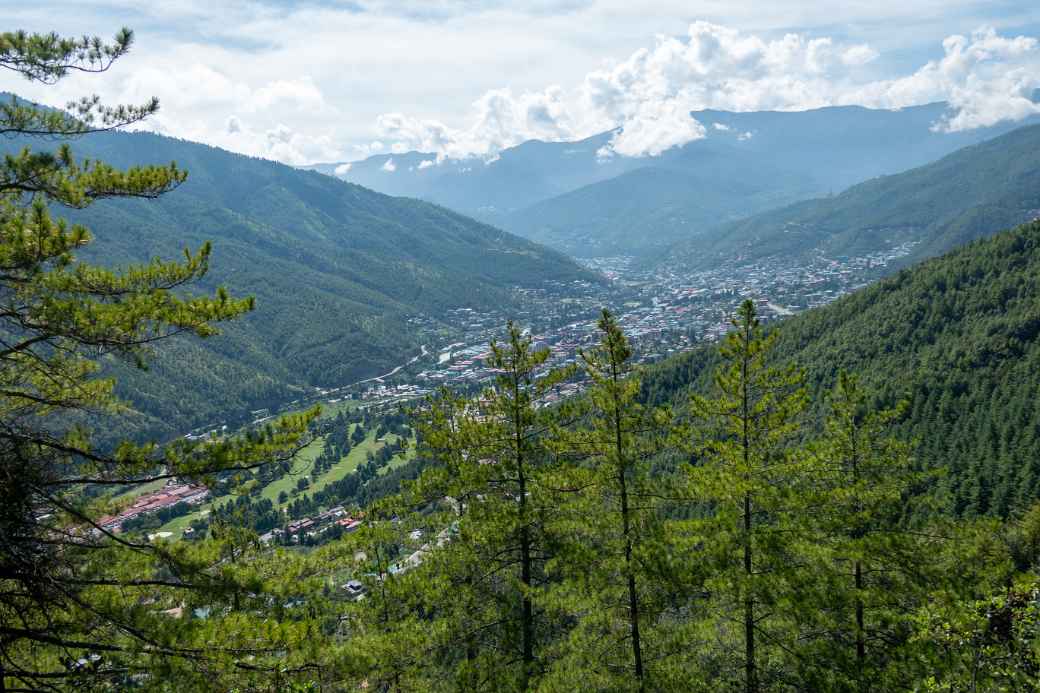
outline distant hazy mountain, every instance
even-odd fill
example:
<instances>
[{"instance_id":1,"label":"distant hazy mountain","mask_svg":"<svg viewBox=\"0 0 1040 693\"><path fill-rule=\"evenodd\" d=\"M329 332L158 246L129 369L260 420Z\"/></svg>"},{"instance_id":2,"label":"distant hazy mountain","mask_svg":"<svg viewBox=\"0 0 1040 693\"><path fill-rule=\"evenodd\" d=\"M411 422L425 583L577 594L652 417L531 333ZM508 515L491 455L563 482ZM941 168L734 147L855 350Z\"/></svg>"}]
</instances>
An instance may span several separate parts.
<instances>
[{"instance_id":1,"label":"distant hazy mountain","mask_svg":"<svg viewBox=\"0 0 1040 693\"><path fill-rule=\"evenodd\" d=\"M241 412L294 398L302 386L339 385L385 372L418 351L419 336L406 319L421 314L435 317L448 308L510 306L512 286L540 284L545 278L567 280L592 276L561 254L437 206L420 201L390 197L330 177L189 142L143 133L113 133L86 136L71 143L77 156L99 158L118 166L175 161L191 173L185 185L156 201L125 200L101 202L82 212L56 211L94 229L96 240L83 255L110 266L157 257L178 258L183 249L212 239L214 246L207 288L225 284L237 295L255 295L258 308L246 318L226 326L225 335L206 340L178 339L166 342L150 372L120 371L122 390L159 430L182 431L228 413ZM45 149L52 143L37 140L32 146ZM23 143L6 141L7 149Z\"/></svg>"},{"instance_id":2,"label":"distant hazy mountain","mask_svg":"<svg viewBox=\"0 0 1040 693\"><path fill-rule=\"evenodd\" d=\"M704 266L735 259L752 260L768 256L796 257L817 251L832 255L860 255L908 241L916 242L909 260L937 255L971 240L1040 216L1040 124L1021 128L988 141L965 148L925 166L859 184L836 196L805 201L722 227L698 239L684 241L668 251L660 261Z\"/></svg>"},{"instance_id":3,"label":"distant hazy mountain","mask_svg":"<svg viewBox=\"0 0 1040 693\"><path fill-rule=\"evenodd\" d=\"M437 161L433 155L414 153L373 157L350 165L324 164L313 167L389 194L413 196L443 204L578 256L613 254L651 254L715 226L800 199L831 193L875 176L894 173L925 164L962 147L997 136L1017 127L1011 123L959 133L942 133L933 129L948 109L944 102L896 110L875 110L858 107L838 107L799 112L749 112L701 111L692 113L707 129L706 137L650 158L604 157L598 154L613 133L606 133L575 143L528 142L504 151L497 160L487 163L474 159Z\"/></svg>"},{"instance_id":4,"label":"distant hazy mountain","mask_svg":"<svg viewBox=\"0 0 1040 693\"><path fill-rule=\"evenodd\" d=\"M350 164L345 171L342 163L317 164L308 168L339 177L390 195L409 196L436 202L457 210L486 219L496 219L509 212L601 180L605 180L646 164L642 160L618 157L607 159L597 158L597 153L610 139L613 133L604 133L582 141L565 143L530 141L502 151L498 158L490 162L475 158L437 160L436 155L414 152L373 156Z\"/></svg>"}]
</instances>

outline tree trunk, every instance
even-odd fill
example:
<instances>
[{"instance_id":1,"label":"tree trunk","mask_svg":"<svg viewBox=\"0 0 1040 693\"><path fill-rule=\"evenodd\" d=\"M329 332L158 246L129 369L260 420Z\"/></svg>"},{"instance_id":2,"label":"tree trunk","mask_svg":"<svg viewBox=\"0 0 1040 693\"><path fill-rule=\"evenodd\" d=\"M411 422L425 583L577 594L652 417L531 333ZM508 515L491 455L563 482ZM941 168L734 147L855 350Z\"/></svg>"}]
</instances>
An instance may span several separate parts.
<instances>
[{"instance_id":1,"label":"tree trunk","mask_svg":"<svg viewBox=\"0 0 1040 693\"><path fill-rule=\"evenodd\" d=\"M635 675L639 684L639 691L644 690L645 685L639 625L639 604L634 571L632 565L632 543L626 477L626 466L622 438L620 405L617 399L618 376L616 364L612 364L612 372L614 388L614 413L615 443L618 462L618 475L624 543L625 569L627 580L630 628Z\"/></svg>"},{"instance_id":2,"label":"tree trunk","mask_svg":"<svg viewBox=\"0 0 1040 693\"><path fill-rule=\"evenodd\" d=\"M639 625L639 604L634 571L632 565L632 544L626 482L623 469L620 478L621 503L623 527L625 562L625 569L627 576L630 627L635 674L638 681L640 690L644 690L644 675Z\"/></svg>"},{"instance_id":3,"label":"tree trunk","mask_svg":"<svg viewBox=\"0 0 1040 693\"><path fill-rule=\"evenodd\" d=\"M524 470L523 440L521 428L522 424L519 399L520 389L518 376L514 373L514 390L513 394L515 447L519 500L520 543L521 555L521 581L523 588L521 621L522 631L522 688L527 688L534 661L534 625L533 606L530 594L532 575L530 536L527 518L526 476Z\"/></svg>"},{"instance_id":4,"label":"tree trunk","mask_svg":"<svg viewBox=\"0 0 1040 693\"><path fill-rule=\"evenodd\" d=\"M745 641L745 693L757 693L758 687L756 664L755 660L754 605L754 599L751 590L752 562L751 531L752 527L751 518L751 493L745 493L744 502L744 554L745 588L744 611Z\"/></svg>"},{"instance_id":5,"label":"tree trunk","mask_svg":"<svg viewBox=\"0 0 1040 693\"><path fill-rule=\"evenodd\" d=\"M753 561L752 552L752 496L749 488L744 494L743 511L743 564L745 576L744 615L745 643L745 693L757 693L758 687L755 646L755 623L754 596L752 590ZM749 424L751 414L748 378L749 355L747 349L751 339L751 323L745 323L745 349L742 361L742 449L746 483L751 481L750 439Z\"/></svg>"},{"instance_id":6,"label":"tree trunk","mask_svg":"<svg viewBox=\"0 0 1040 693\"><path fill-rule=\"evenodd\" d=\"M862 676L865 660L865 638L864 615L864 606L862 597L863 583L862 565L860 561L856 559L855 567L856 605L856 652L858 669L860 676Z\"/></svg>"}]
</instances>

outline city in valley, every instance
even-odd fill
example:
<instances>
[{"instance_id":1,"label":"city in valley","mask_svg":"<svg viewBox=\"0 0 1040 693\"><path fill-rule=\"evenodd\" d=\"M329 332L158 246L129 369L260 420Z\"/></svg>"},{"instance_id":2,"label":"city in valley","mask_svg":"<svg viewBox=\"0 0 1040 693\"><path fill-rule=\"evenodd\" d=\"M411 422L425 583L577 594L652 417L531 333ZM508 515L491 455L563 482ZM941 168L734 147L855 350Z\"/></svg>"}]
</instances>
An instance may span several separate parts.
<instances>
[{"instance_id":1,"label":"city in valley","mask_svg":"<svg viewBox=\"0 0 1040 693\"><path fill-rule=\"evenodd\" d=\"M723 263L713 269L691 272L679 265L661 265L648 270L634 257L600 257L583 259L583 264L603 277L602 281L547 282L540 289L514 289L516 309L481 312L461 307L437 316L415 316L410 321L424 340L415 356L384 374L339 387L316 388L312 395L286 404L285 411L315 403L336 404L348 399L377 409L418 399L442 386L470 393L489 383L495 374L488 362L491 341L503 340L510 319L530 334L535 347L551 351L543 370L575 363L579 350L598 342L596 322L603 307L613 311L634 347L638 363L649 363L690 349L701 342L717 340L731 328L730 321L741 299L754 296L764 320L788 316L832 301L875 280L911 252L914 242L906 242L882 251L855 257L828 257L818 252L799 264L770 258L753 263ZM582 382L569 382L547 397L547 403L581 390ZM254 422L261 422L275 412L260 410ZM204 426L192 434L204 436L215 429Z\"/></svg>"}]
</instances>

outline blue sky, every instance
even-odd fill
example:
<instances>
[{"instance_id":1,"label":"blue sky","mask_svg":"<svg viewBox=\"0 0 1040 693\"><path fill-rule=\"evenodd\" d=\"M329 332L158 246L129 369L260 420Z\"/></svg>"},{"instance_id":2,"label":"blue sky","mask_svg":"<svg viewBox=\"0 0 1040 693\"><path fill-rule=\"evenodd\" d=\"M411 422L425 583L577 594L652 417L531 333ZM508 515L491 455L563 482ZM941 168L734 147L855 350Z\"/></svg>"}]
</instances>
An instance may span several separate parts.
<instances>
[{"instance_id":1,"label":"blue sky","mask_svg":"<svg viewBox=\"0 0 1040 693\"><path fill-rule=\"evenodd\" d=\"M935 127L958 129L1026 115L1032 106L1021 95L1040 85L1040 3L1019 1L931 0L763 3L757 0L534 0L527 2L460 0L165 0L153 3L140 0L42 0L0 10L6 28L110 35L122 24L133 27L139 39L133 53L106 75L68 79L57 87L43 88L0 74L0 88L58 105L83 93L98 93L110 101L139 101L155 93L164 109L148 126L159 131L289 163L354 160L369 154L417 148L447 156L488 155L527 138L574 139L616 126L624 129L611 154L645 157L703 134L703 125L688 117L690 109L709 107L749 110L766 108L795 109L846 103L892 108L941 98L955 103L948 119Z\"/></svg>"}]
</instances>

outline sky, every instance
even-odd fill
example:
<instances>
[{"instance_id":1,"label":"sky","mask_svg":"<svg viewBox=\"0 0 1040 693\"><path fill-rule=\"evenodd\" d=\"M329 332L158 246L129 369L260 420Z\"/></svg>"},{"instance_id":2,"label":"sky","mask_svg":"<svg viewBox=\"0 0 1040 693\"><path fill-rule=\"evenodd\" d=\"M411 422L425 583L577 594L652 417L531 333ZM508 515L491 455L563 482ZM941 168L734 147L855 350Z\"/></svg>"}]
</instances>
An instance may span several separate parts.
<instances>
[{"instance_id":1,"label":"sky","mask_svg":"<svg viewBox=\"0 0 1040 693\"><path fill-rule=\"evenodd\" d=\"M123 25L135 29L135 48L106 74L71 76L53 87L30 83L11 73L0 74L0 89L57 107L85 94L98 94L109 103L137 103L158 95L162 109L144 128L290 164L355 161L370 155L418 150L444 157L494 157L500 150L529 139L573 140L616 129L602 156L651 156L705 135L705 126L690 113L705 108L736 110L798 110L833 105L897 108L940 100L951 103L946 116L932 125L938 131L960 130L1023 118L1040 109L1029 97L1040 85L1040 4L1032 0L845 0L839 2L731 0L151 0L37 0L0 8L3 29L111 36Z\"/></svg>"}]
</instances>

